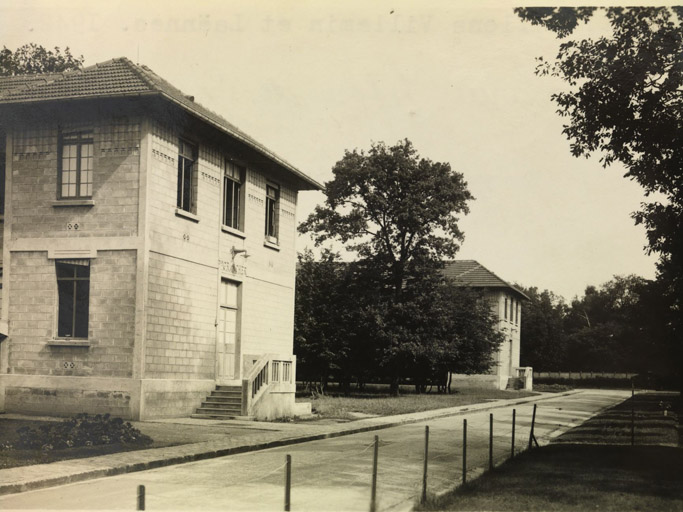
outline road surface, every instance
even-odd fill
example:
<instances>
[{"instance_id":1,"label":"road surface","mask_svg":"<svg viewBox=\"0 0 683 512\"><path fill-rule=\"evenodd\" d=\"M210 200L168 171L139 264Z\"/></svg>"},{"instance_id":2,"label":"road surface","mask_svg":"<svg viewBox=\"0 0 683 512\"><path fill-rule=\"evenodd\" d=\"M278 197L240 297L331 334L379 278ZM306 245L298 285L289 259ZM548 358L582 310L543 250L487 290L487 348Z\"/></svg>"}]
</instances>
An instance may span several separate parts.
<instances>
[{"instance_id":1,"label":"road surface","mask_svg":"<svg viewBox=\"0 0 683 512\"><path fill-rule=\"evenodd\" d=\"M489 453L489 414L493 414L493 459L497 465L510 457L512 444L511 427L513 406L485 411L468 413L375 431L178 465L0 497L0 510L46 509L51 510L136 510L138 485L145 485L145 510L284 510L284 466L286 453L292 456L291 510L369 510L370 502L374 436L379 435L377 490L377 510L409 510L422 490L425 426L429 425L428 492L433 493L451 489L461 482L463 467L463 420L467 419L467 478L471 479L488 467ZM630 392L586 390L577 394L538 401L535 435L541 445L600 411L627 398ZM528 445L533 403L516 406L516 452L524 450Z\"/></svg>"}]
</instances>

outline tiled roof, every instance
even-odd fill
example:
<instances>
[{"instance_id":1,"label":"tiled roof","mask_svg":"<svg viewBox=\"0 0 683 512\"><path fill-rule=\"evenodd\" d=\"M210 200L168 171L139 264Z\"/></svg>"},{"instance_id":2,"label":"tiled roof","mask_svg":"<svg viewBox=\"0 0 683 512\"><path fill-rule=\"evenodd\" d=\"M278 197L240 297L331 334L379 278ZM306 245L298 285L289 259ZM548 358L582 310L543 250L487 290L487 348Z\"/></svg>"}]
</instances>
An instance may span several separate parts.
<instances>
[{"instance_id":1,"label":"tiled roof","mask_svg":"<svg viewBox=\"0 0 683 512\"><path fill-rule=\"evenodd\" d=\"M505 281L476 261L472 260L459 260L445 263L443 274L447 277L452 279L458 284L469 287L480 288L503 288L511 290L528 300L529 298L520 290Z\"/></svg>"},{"instance_id":2,"label":"tiled roof","mask_svg":"<svg viewBox=\"0 0 683 512\"><path fill-rule=\"evenodd\" d=\"M70 99L105 98L127 96L153 95L161 96L209 124L246 144L298 177L305 185L306 189L322 189L322 185L306 175L219 115L199 104L145 66L132 63L129 59L122 57L88 67L81 70L37 75L27 75L12 77L0 77L0 104L21 104Z\"/></svg>"},{"instance_id":3,"label":"tiled roof","mask_svg":"<svg viewBox=\"0 0 683 512\"><path fill-rule=\"evenodd\" d=\"M17 88L31 83L51 81L58 77L62 77L62 73L50 73L46 74L34 74L10 76L0 76L0 95L7 90Z\"/></svg>"}]
</instances>

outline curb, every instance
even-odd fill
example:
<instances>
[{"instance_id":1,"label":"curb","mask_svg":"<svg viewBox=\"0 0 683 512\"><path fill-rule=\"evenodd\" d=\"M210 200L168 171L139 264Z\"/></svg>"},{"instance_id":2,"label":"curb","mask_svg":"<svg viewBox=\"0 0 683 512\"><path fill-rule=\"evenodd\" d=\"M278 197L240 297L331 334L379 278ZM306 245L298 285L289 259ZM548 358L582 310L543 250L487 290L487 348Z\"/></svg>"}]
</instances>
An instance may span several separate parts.
<instances>
[{"instance_id":1,"label":"curb","mask_svg":"<svg viewBox=\"0 0 683 512\"><path fill-rule=\"evenodd\" d=\"M379 421L375 418L360 421L368 422L377 421L379 423L349 428L336 431L304 435L252 444L240 445L222 449L201 451L192 454L164 457L147 461L124 464L106 468L88 470L83 472L54 477L47 477L19 483L0 484L0 495L13 494L99 478L118 475L196 461L279 447L373 431L445 417L462 415L469 412L493 409L539 401L580 393L580 389L568 392L530 397L513 400L500 400L467 406L384 417L387 421ZM415 415L430 413L419 417ZM160 447L152 450L161 450Z\"/></svg>"}]
</instances>

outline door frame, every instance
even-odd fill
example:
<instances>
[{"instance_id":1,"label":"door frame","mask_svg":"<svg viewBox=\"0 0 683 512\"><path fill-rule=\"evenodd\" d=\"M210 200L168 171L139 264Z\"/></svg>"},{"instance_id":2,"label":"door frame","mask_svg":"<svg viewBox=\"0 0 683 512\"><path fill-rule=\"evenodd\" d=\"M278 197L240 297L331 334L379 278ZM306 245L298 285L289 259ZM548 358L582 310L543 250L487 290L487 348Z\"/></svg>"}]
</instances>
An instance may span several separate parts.
<instances>
[{"instance_id":1,"label":"door frame","mask_svg":"<svg viewBox=\"0 0 683 512\"><path fill-rule=\"evenodd\" d=\"M241 361L241 353L242 307L243 302L242 298L243 292L243 281L234 278L231 276L219 275L216 316L216 346L215 369L215 379L217 383L233 383L241 380L241 372L242 368ZM222 309L227 309L236 310L235 333L235 342L233 375L231 379L220 375L220 365L218 347L220 342L219 317L222 313ZM223 306L222 289L224 282L229 282L237 286L236 306L235 308Z\"/></svg>"}]
</instances>

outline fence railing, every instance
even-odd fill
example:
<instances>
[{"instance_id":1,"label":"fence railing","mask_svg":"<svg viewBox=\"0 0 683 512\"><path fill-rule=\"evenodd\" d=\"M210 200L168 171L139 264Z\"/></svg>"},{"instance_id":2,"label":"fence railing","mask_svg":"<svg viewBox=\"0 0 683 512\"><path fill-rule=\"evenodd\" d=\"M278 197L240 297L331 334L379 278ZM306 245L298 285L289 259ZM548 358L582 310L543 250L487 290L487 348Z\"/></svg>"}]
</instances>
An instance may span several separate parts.
<instances>
[{"instance_id":1,"label":"fence railing","mask_svg":"<svg viewBox=\"0 0 683 512\"><path fill-rule=\"evenodd\" d=\"M292 361L286 360L271 360L272 374L271 380L274 382L292 383L292 379L293 375L292 368L293 364Z\"/></svg>"},{"instance_id":2,"label":"fence railing","mask_svg":"<svg viewBox=\"0 0 683 512\"><path fill-rule=\"evenodd\" d=\"M257 359L251 368L245 376L242 382L242 414L245 416L251 416L258 401L272 389L279 391L287 390L295 385L294 380L294 355L291 359L275 354L264 354Z\"/></svg>"},{"instance_id":3,"label":"fence railing","mask_svg":"<svg viewBox=\"0 0 683 512\"><path fill-rule=\"evenodd\" d=\"M435 486L433 479L442 488L444 481L441 474L444 466L459 468L447 478L447 485L454 487L466 484L474 478L522 452L538 445L534 431L536 416L536 403L524 422L520 425L516 409L512 409L511 423L508 416L499 415L494 424L494 414L490 412L486 426L474 422L468 426L468 418L454 418L452 426L430 429L429 425L425 425L423 448L418 466L414 457L408 457L407 463L416 470L411 478L404 468L400 470L401 488L413 490L413 496L406 497L423 503L434 494L430 494L430 487ZM405 496L396 501L396 496L387 487L383 487L383 480L395 479L394 472L397 466L395 456L388 457L384 464L379 435L374 435L371 443L359 438L357 447L350 445L345 450L324 455L327 470L323 469L315 477L310 477L310 461L304 461L296 468L292 456L286 453L284 463L273 461L272 467L260 472L244 471L239 478L226 483L226 487L249 486L263 482L281 485L282 509L289 512L295 508L292 501L303 495L308 502L299 504L301 509L311 510L318 499L324 499L323 495L315 496L315 487L325 488L327 478L338 479L338 467L345 461L361 461L367 473L367 488L361 490L368 502L368 509L372 512L395 510L398 505L406 502ZM149 494L143 484L137 487L137 510L143 510L151 502L157 510L163 494L155 490ZM307 472L306 478L295 479L296 469ZM448 439L449 449L443 450L444 438ZM297 485L306 490L297 496ZM353 489L358 491L359 485L354 479ZM433 449L429 439L438 441ZM383 490L389 494L383 496ZM281 372L285 365L280 365ZM452 442L459 438L460 442Z\"/></svg>"}]
</instances>

